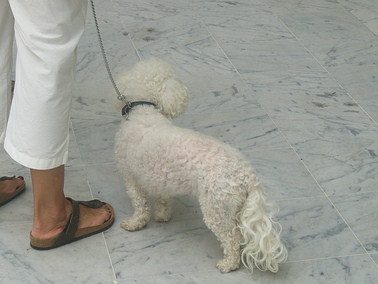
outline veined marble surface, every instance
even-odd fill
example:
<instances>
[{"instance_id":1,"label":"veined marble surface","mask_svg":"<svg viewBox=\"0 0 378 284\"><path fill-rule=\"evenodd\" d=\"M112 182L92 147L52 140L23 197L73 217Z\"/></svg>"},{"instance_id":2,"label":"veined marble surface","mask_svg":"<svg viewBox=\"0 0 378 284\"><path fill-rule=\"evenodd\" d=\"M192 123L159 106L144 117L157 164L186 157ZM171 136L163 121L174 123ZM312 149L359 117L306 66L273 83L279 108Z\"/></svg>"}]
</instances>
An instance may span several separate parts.
<instances>
[{"instance_id":1,"label":"veined marble surface","mask_svg":"<svg viewBox=\"0 0 378 284\"><path fill-rule=\"evenodd\" d=\"M252 275L244 268L228 274L221 274L214 266L222 254L218 241L203 223L198 201L188 196L178 196L175 200L172 221L165 224L150 223L146 229L130 234L119 227L121 221L132 214L133 210L114 160L114 136L122 119L114 106L115 95L107 76L98 44L93 19L89 8L87 27L78 50L78 71L74 94L70 137L70 155L66 171L66 194L77 199L100 198L112 204L116 211L116 224L105 233L47 252L36 252L29 247L29 232L32 220L32 192L29 172L15 163L1 150L0 175L25 175L28 186L24 194L0 209L0 283L114 283L172 283L341 284L375 284L378 277L378 90L378 2L374 0L231 0L160 0L122 0L102 1L94 0L109 64L116 79L140 59L155 56L172 63L181 79L189 88L191 97L188 111L174 122L178 125L190 128L215 137L241 150L254 167L270 198L281 209L276 217L283 227L282 238L289 250L289 259L276 274L255 270Z\"/></svg>"}]
</instances>

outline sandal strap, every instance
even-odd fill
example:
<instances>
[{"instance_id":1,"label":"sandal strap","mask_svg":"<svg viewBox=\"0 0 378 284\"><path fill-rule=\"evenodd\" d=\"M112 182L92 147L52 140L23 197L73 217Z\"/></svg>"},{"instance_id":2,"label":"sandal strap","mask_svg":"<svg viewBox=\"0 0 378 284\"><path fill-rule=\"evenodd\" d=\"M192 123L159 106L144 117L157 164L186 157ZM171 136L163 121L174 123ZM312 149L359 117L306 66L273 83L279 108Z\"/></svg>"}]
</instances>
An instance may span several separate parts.
<instances>
[{"instance_id":1,"label":"sandal strap","mask_svg":"<svg viewBox=\"0 0 378 284\"><path fill-rule=\"evenodd\" d=\"M11 180L15 178L15 176L10 177L4 176L2 177L0 177L0 181L2 181Z\"/></svg>"},{"instance_id":2,"label":"sandal strap","mask_svg":"<svg viewBox=\"0 0 378 284\"><path fill-rule=\"evenodd\" d=\"M97 199L93 200L87 201L78 201L78 203L83 205L89 208L95 208L93 209L99 208L105 204L105 203Z\"/></svg>"},{"instance_id":3,"label":"sandal strap","mask_svg":"<svg viewBox=\"0 0 378 284\"><path fill-rule=\"evenodd\" d=\"M73 239L77 231L80 218L80 210L79 205L81 204L89 208L98 208L102 206L103 204L104 203L99 200L81 201L76 201L70 198L65 198L70 201L72 205L72 213L67 223L65 228L62 232L57 238L55 242L55 245L59 245L63 243L67 243Z\"/></svg>"},{"instance_id":4,"label":"sandal strap","mask_svg":"<svg viewBox=\"0 0 378 284\"><path fill-rule=\"evenodd\" d=\"M80 216L79 203L71 198L66 198L71 202L72 208L72 212L68 221L65 228L57 238L55 241L55 245L59 245L66 242L70 240L74 237L75 233L77 230L80 218Z\"/></svg>"}]
</instances>

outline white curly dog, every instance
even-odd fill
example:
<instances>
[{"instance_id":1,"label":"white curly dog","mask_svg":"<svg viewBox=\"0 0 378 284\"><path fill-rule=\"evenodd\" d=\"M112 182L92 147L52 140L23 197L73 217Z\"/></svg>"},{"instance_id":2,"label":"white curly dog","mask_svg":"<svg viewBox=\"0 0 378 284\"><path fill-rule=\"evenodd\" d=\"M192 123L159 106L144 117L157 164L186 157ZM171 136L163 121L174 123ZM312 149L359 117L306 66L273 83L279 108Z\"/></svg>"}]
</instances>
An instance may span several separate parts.
<instances>
[{"instance_id":1,"label":"white curly dog","mask_svg":"<svg viewBox=\"0 0 378 284\"><path fill-rule=\"evenodd\" d=\"M171 197L180 194L191 194L198 198L204 221L209 229L216 235L224 251L224 258L217 263L217 268L224 273L237 269L240 265L240 261L248 268L253 270L253 265L262 270L278 271L278 265L287 259L287 250L280 240L281 226L272 220L272 211L253 169L247 160L235 149L215 139L193 131L174 126L170 119L178 116L184 112L188 104L188 96L187 89L176 77L168 64L158 59L153 58L138 63L121 78L120 85L124 87L124 93L128 101L134 102L128 111L128 118L124 120L116 136L115 151L118 167L123 177L135 211L132 217L122 222L121 226L125 229L131 231L142 229L150 220L151 210L148 204L147 195L155 196L154 220L158 222L170 221L171 215Z\"/></svg>"}]
</instances>

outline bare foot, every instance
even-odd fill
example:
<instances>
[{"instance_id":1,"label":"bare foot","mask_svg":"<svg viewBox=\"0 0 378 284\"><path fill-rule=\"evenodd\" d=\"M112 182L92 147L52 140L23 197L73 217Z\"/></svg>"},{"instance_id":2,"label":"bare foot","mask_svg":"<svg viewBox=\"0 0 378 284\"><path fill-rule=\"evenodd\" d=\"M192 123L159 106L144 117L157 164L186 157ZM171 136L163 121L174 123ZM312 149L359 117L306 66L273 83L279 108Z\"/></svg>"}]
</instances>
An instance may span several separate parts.
<instances>
[{"instance_id":1,"label":"bare foot","mask_svg":"<svg viewBox=\"0 0 378 284\"><path fill-rule=\"evenodd\" d=\"M43 222L33 224L32 232L31 233L33 237L41 239L46 239L53 238L59 235L64 229L72 212L72 206L70 201L66 200L65 209L61 212L55 215L51 213L46 219L45 217ZM79 229L84 228L100 225L106 222L111 216L111 210L109 206L105 205L99 208L89 208L83 205L79 205L80 211L80 217L78 227Z\"/></svg>"},{"instance_id":2,"label":"bare foot","mask_svg":"<svg viewBox=\"0 0 378 284\"><path fill-rule=\"evenodd\" d=\"M100 225L106 222L111 216L111 208L106 205L96 209L86 207L82 205L80 205L80 219L79 223L78 228L83 228L95 226Z\"/></svg>"},{"instance_id":3,"label":"bare foot","mask_svg":"<svg viewBox=\"0 0 378 284\"><path fill-rule=\"evenodd\" d=\"M0 181L0 195L3 194L9 194L15 192L17 188L24 184L24 180L22 177L18 177L13 179L2 181Z\"/></svg>"}]
</instances>

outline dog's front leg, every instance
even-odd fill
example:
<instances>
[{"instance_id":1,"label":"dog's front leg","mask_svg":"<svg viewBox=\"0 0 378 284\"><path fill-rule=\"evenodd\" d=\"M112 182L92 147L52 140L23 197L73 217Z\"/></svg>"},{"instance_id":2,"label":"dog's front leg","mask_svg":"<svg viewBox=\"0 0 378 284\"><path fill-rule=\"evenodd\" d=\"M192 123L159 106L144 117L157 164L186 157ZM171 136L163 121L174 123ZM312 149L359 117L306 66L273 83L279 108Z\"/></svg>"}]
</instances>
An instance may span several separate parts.
<instances>
[{"instance_id":1,"label":"dog's front leg","mask_svg":"<svg viewBox=\"0 0 378 284\"><path fill-rule=\"evenodd\" d=\"M125 229L130 231L134 231L139 230L146 226L150 219L151 214L149 209L148 202L146 192L139 187L135 182L130 181L128 178L126 182L126 186L128 193L129 197L131 198L134 209L135 210L133 216L129 219L124 220L121 224L121 227Z\"/></svg>"}]
</instances>

